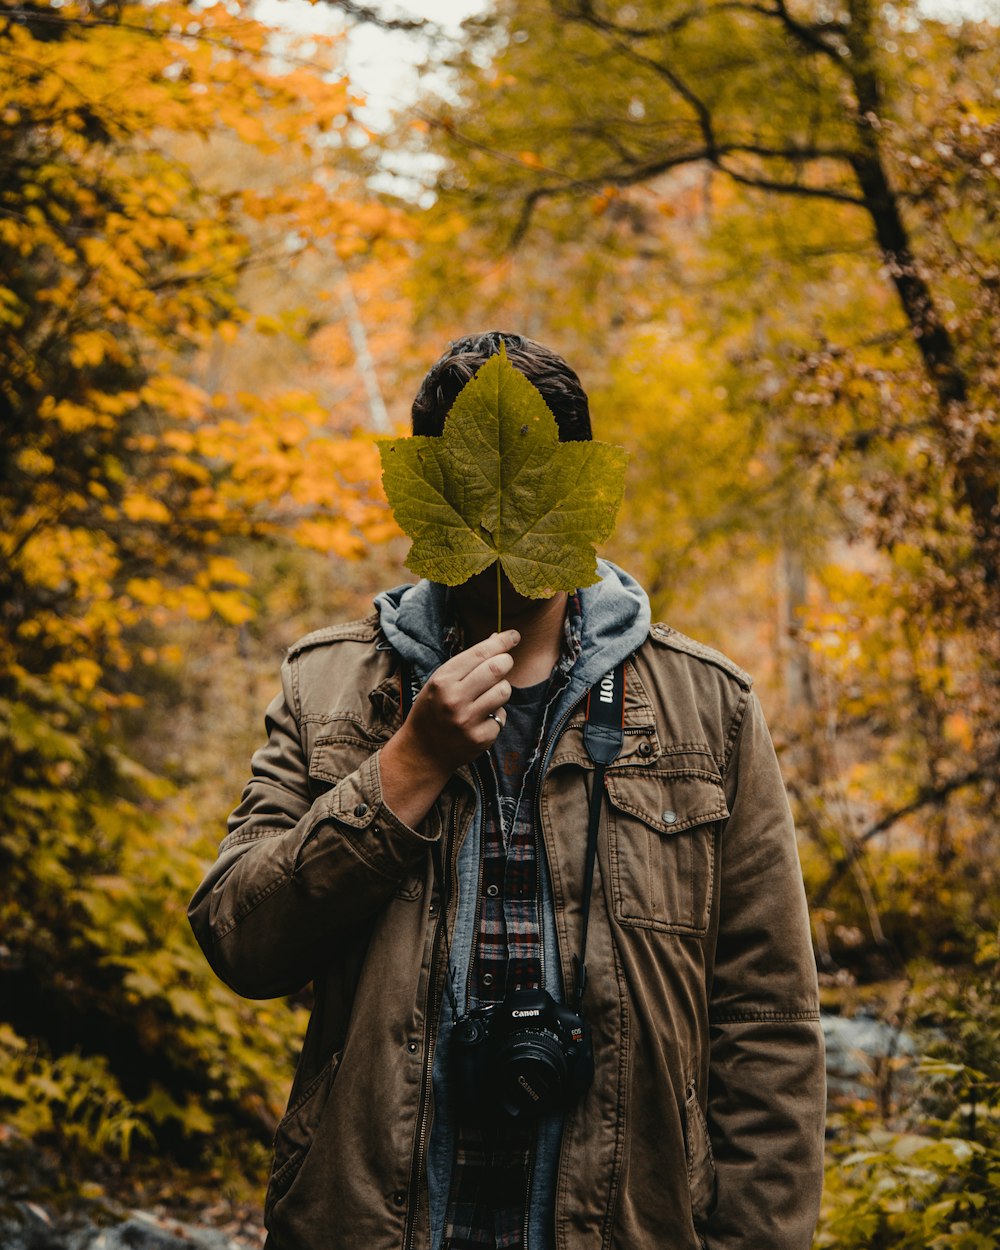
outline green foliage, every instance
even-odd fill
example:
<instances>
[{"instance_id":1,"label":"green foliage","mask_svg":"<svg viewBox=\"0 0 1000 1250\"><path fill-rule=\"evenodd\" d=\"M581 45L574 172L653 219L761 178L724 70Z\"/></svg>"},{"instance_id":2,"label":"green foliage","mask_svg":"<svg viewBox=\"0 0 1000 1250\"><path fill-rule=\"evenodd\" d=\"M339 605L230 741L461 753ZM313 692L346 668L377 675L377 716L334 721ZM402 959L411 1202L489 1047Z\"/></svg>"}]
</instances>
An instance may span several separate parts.
<instances>
[{"instance_id":1,"label":"green foliage","mask_svg":"<svg viewBox=\"0 0 1000 1250\"><path fill-rule=\"evenodd\" d=\"M820 1250L991 1250L1000 1245L1000 1067L1000 964L996 933L979 934L975 971L959 980L928 967L914 993L927 1049L917 1070L918 1096L908 1104L909 1127L903 1132L890 1132L880 1126L840 1139L827 1173L822 1220L815 1245Z\"/></svg>"},{"instance_id":2,"label":"green foliage","mask_svg":"<svg viewBox=\"0 0 1000 1250\"><path fill-rule=\"evenodd\" d=\"M223 1139L269 1140L301 1022L295 1010L252 1010L217 983L189 933L183 908L218 840L194 841L175 794L184 777L184 738L170 725L171 776L152 771L145 692L179 657L168 632L184 620L245 626L258 606L233 552L238 539L270 533L344 555L387 519L384 504L361 504L376 473L373 445L325 438L321 449L304 450L328 416L311 396L210 394L203 361L239 337L252 312L243 299L245 270L275 248L261 224L338 263L341 236L358 252L388 224L381 208L371 217L315 180L314 144L340 151L351 107L346 81L332 70L330 39L313 39L315 70L287 69L267 29L238 6L40 4L21 11L0 5L0 668L0 1062L4 1115L23 1135L52 1139L61 1150L122 1156L152 1147L194 1160L209 1156ZM280 304L260 327L289 338L294 329ZM279 251L284 276L295 262L283 244ZM278 495L285 509L263 507Z\"/></svg>"},{"instance_id":3,"label":"green foliage","mask_svg":"<svg viewBox=\"0 0 1000 1250\"><path fill-rule=\"evenodd\" d=\"M139 1108L126 1097L104 1058L70 1053L54 1058L38 1045L29 1043L8 1026L0 1024L0 1113L11 1128L24 1137L53 1143L71 1157L112 1151L123 1161L129 1160L135 1140L152 1141L153 1135Z\"/></svg>"},{"instance_id":4,"label":"green foliage","mask_svg":"<svg viewBox=\"0 0 1000 1250\"><path fill-rule=\"evenodd\" d=\"M827 1214L815 1243L817 1250L978 1250L992 1250L1000 1244L1000 1229L993 1213L1000 1193L1000 1152L960 1138L930 1138L914 1134L872 1134L870 1149L854 1150L828 1172L825 1202Z\"/></svg>"},{"instance_id":5,"label":"green foliage","mask_svg":"<svg viewBox=\"0 0 1000 1250\"><path fill-rule=\"evenodd\" d=\"M591 441L559 443L556 421L536 388L507 361L505 351L487 361L461 391L446 420L442 436L381 441L384 489L400 526L415 541L406 562L414 572L447 585L458 585L498 562L517 592L537 599L592 584L597 576L593 543L607 538L612 531L624 489L625 454L622 449Z\"/></svg>"},{"instance_id":6,"label":"green foliage","mask_svg":"<svg viewBox=\"0 0 1000 1250\"><path fill-rule=\"evenodd\" d=\"M67 695L44 702L39 681L33 680L31 705L8 700L0 726L0 746L13 766L13 783L0 793L0 854L6 866L0 916L5 946L4 1009L22 1037L37 1039L20 1045L9 1028L0 1052L0 1078L14 1129L26 1136L52 1137L78 1155L113 1152L124 1157L135 1144L178 1149L190 1160L211 1158L218 1142L238 1130L248 1142L268 1140L280 1113L285 1084L301 1032L301 1014L282 1005L261 1008L241 1001L215 978L191 935L184 908L214 850L214 838L191 836L199 816L173 794L175 788L125 755L109 732L102 735Z\"/></svg>"},{"instance_id":7,"label":"green foliage","mask_svg":"<svg viewBox=\"0 0 1000 1250\"><path fill-rule=\"evenodd\" d=\"M1000 1150L1000 988L1000 931L980 932L973 936L974 968L968 976L952 974L944 980L930 971L925 975L927 1002L922 1006L938 1029L928 1049L923 1071L929 1082L925 1100L929 1112L948 1127L961 1127L966 1137Z\"/></svg>"}]
</instances>

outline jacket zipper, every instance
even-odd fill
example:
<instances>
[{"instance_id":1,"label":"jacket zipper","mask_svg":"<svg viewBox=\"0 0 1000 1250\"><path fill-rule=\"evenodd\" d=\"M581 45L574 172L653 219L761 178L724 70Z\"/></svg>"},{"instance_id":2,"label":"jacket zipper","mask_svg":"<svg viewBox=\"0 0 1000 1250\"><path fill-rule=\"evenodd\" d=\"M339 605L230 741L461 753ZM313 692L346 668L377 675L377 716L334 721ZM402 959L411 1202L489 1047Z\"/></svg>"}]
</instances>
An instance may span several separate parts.
<instances>
[{"instance_id":1,"label":"jacket zipper","mask_svg":"<svg viewBox=\"0 0 1000 1250\"><path fill-rule=\"evenodd\" d=\"M530 1205L535 1167L535 1153L537 1149L537 1131L535 1141L531 1148L526 1188L524 1202L524 1219L522 1231L522 1250L528 1250L530 1215Z\"/></svg>"},{"instance_id":2,"label":"jacket zipper","mask_svg":"<svg viewBox=\"0 0 1000 1250\"><path fill-rule=\"evenodd\" d=\"M473 767L472 772L475 780L480 814L480 842L477 881L475 895L475 909L473 919L473 935L466 972L464 1006L465 1013L469 1010L473 970L479 941L479 909L481 905L483 877L482 814L485 810L485 795L478 768ZM455 869L457 875L457 854L455 860Z\"/></svg>"},{"instance_id":3,"label":"jacket zipper","mask_svg":"<svg viewBox=\"0 0 1000 1250\"><path fill-rule=\"evenodd\" d=\"M547 739L541 757L535 795L535 820L536 854L539 865L539 872L548 870L548 850L545 846L545 841L542 820L541 802L542 790L552 749L581 701L577 700L564 714ZM541 901L542 897L541 880L539 879L538 897L539 909L539 927L544 936L544 922L541 913ZM544 941L540 941L542 955L542 983L541 988L545 988L544 963ZM540 848L545 848L544 857L537 854ZM525 1237L525 1250L527 1250L527 1242ZM556 904L553 897L553 909ZM565 973L562 979L565 983Z\"/></svg>"}]
</instances>

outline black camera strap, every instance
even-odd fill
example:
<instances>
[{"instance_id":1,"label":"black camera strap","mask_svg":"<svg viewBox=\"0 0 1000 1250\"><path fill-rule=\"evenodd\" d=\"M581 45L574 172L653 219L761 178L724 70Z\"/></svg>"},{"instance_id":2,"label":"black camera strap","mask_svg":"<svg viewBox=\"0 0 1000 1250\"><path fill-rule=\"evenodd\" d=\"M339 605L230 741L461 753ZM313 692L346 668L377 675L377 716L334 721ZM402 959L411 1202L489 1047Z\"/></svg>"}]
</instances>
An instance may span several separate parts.
<instances>
[{"instance_id":1,"label":"black camera strap","mask_svg":"<svg viewBox=\"0 0 1000 1250\"><path fill-rule=\"evenodd\" d=\"M618 758L624 741L625 665L624 659L588 692L584 733L584 745L595 767L590 797L582 911L580 952L575 958L575 978L574 1007L579 1012L586 984L585 956L602 802L605 790L606 768ZM409 666L403 663L400 669L400 715L405 719L418 692ZM434 864L446 919L448 903L446 874L441 859L440 843L434 843ZM451 1007L456 1010L454 991L451 986ZM445 936L446 947L450 950L447 932Z\"/></svg>"},{"instance_id":2,"label":"black camera strap","mask_svg":"<svg viewBox=\"0 0 1000 1250\"><path fill-rule=\"evenodd\" d=\"M576 961L576 980L574 1006L579 1013L587 980L585 959L598 836L607 767L619 757L624 740L625 662L624 659L588 692L584 741L587 751L595 766L590 799L582 910L580 951Z\"/></svg>"}]
</instances>

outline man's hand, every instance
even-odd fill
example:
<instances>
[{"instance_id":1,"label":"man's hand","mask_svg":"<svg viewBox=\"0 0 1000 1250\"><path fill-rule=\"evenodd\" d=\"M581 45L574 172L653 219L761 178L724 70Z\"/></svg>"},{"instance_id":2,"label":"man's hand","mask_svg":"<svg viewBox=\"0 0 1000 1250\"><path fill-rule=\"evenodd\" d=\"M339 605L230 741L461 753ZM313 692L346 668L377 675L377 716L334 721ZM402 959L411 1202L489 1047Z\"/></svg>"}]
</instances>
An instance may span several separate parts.
<instances>
[{"instance_id":1,"label":"man's hand","mask_svg":"<svg viewBox=\"0 0 1000 1250\"><path fill-rule=\"evenodd\" d=\"M521 639L516 629L492 635L439 666L415 700L408 718L382 749L380 764L383 798L399 818L413 828L423 819L455 770L479 756L494 742L507 716L502 709L511 696L511 684L505 679L515 663L510 652Z\"/></svg>"}]
</instances>

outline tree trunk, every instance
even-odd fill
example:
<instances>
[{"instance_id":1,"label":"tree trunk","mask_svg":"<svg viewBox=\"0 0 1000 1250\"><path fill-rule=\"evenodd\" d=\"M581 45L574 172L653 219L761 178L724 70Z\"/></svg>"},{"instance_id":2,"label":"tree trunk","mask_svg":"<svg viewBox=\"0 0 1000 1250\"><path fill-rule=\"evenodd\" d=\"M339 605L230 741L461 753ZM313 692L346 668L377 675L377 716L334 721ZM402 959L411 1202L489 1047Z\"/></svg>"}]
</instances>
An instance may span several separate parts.
<instances>
[{"instance_id":1,"label":"tree trunk","mask_svg":"<svg viewBox=\"0 0 1000 1250\"><path fill-rule=\"evenodd\" d=\"M946 443L956 451L952 460L962 498L971 511L985 579L988 585L996 585L1000 575L996 565L1000 495L991 450L981 433L970 440L960 439L960 408L968 400L969 382L958 360L954 342L937 311L930 288L920 272L896 193L890 183L880 139L881 85L875 63L876 37L873 27L870 0L851 0L847 41L851 50L850 69L857 100L856 126L860 149L850 161L875 229L877 242L937 397L937 426Z\"/></svg>"}]
</instances>

